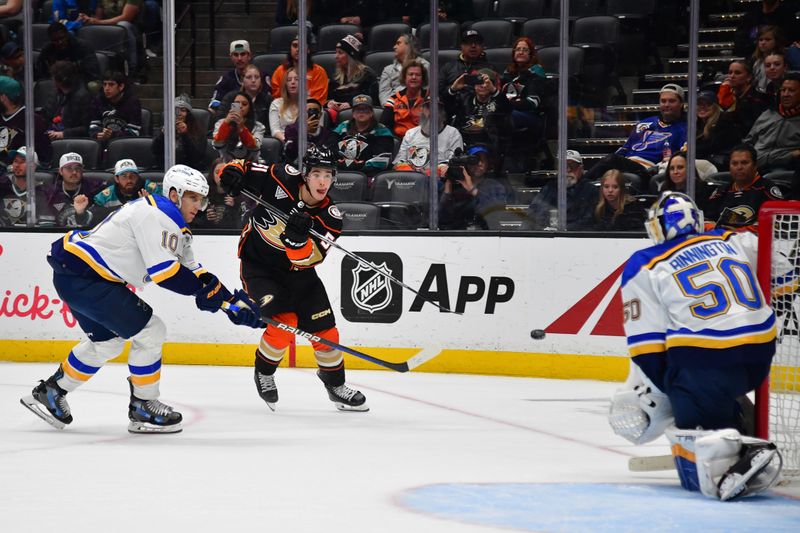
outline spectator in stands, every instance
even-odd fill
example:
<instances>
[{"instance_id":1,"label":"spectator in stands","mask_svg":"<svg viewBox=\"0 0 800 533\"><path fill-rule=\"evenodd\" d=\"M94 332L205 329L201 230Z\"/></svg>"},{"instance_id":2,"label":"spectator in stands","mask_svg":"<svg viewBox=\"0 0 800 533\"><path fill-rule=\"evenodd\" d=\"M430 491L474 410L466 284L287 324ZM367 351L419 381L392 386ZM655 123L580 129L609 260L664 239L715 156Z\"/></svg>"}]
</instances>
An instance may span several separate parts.
<instances>
[{"instance_id":1,"label":"spectator in stands","mask_svg":"<svg viewBox=\"0 0 800 533\"><path fill-rule=\"evenodd\" d=\"M25 122L26 106L23 105L24 97L20 83L14 79L4 76L0 76L0 160L4 163L8 161L8 155L11 151L16 150L25 145ZM34 114L35 136L34 142L44 161L49 161L52 153L51 141L45 133L48 124L38 113Z\"/></svg>"},{"instance_id":2,"label":"spectator in stands","mask_svg":"<svg viewBox=\"0 0 800 533\"><path fill-rule=\"evenodd\" d=\"M22 9L23 4L23 0L7 0L4 5L0 6L0 19L12 17L20 13Z\"/></svg>"},{"instance_id":3,"label":"spectator in stands","mask_svg":"<svg viewBox=\"0 0 800 533\"><path fill-rule=\"evenodd\" d=\"M687 127L685 117L683 113L684 91L679 85L670 83L663 86L659 94L659 104L660 114L640 121L631 133L626 143L614 153L607 156L595 164L587 175L588 181L595 181L608 170L614 168L626 172L637 174L642 177L642 186L646 190L649 183L649 172L662 161L668 159L672 154L685 148Z\"/></svg>"},{"instance_id":4,"label":"spectator in stands","mask_svg":"<svg viewBox=\"0 0 800 533\"><path fill-rule=\"evenodd\" d=\"M717 226L732 229L751 229L757 226L759 208L765 201L783 199L782 192L778 186L761 177L757 169L756 162L759 156L752 145L744 143L734 147L731 153L729 169L731 176L731 185L720 187L712 193L704 210L711 220L717 220Z\"/></svg>"},{"instance_id":5,"label":"spectator in stands","mask_svg":"<svg viewBox=\"0 0 800 533\"><path fill-rule=\"evenodd\" d=\"M687 193L687 152L680 151L675 153L670 157L665 174L665 178L654 192L659 193L666 191L675 191ZM695 167L695 177L694 184L695 190L694 197L697 205L703 210L706 206L712 190L708 183L701 178L697 167Z\"/></svg>"},{"instance_id":6,"label":"spectator in stands","mask_svg":"<svg viewBox=\"0 0 800 533\"><path fill-rule=\"evenodd\" d=\"M115 163L114 172L114 183L100 190L92 199L92 205L88 208L92 215L92 225L97 224L112 212L131 200L149 195L162 195L161 185L155 181L145 180L141 177L139 169L133 159L121 159Z\"/></svg>"},{"instance_id":7,"label":"spectator in stands","mask_svg":"<svg viewBox=\"0 0 800 533\"><path fill-rule=\"evenodd\" d=\"M226 161L234 159L244 159L255 161L259 159L261 145L265 132L265 126L255 119L252 100L248 94L240 91L233 100L230 110L226 117L217 121L214 128L212 145L219 151L221 157Z\"/></svg>"},{"instance_id":8,"label":"spectator in stands","mask_svg":"<svg viewBox=\"0 0 800 533\"><path fill-rule=\"evenodd\" d=\"M297 120L298 114L298 98L299 84L298 75L296 69L290 68L282 79L282 84L280 96L272 101L269 112L269 123L272 136L283 143L285 142L285 130L288 125L293 123Z\"/></svg>"},{"instance_id":9,"label":"spectator in stands","mask_svg":"<svg viewBox=\"0 0 800 533\"><path fill-rule=\"evenodd\" d=\"M567 202L567 230L588 230L594 228L594 211L598 201L598 189L584 177L584 170L581 154L574 150L567 150L566 155L567 161L566 190ZM524 229L540 230L547 229L556 229L558 202L558 180L553 179L547 182L534 198L527 211L526 221L523 225Z\"/></svg>"},{"instance_id":10,"label":"spectator in stands","mask_svg":"<svg viewBox=\"0 0 800 533\"><path fill-rule=\"evenodd\" d=\"M25 61L24 52L21 47L11 40L0 47L0 73L16 80L22 84L24 81L24 67Z\"/></svg>"},{"instance_id":11,"label":"spectator in stands","mask_svg":"<svg viewBox=\"0 0 800 533\"><path fill-rule=\"evenodd\" d=\"M508 99L499 89L499 78L496 72L488 67L476 71L475 79L468 84L468 74L463 74L457 78L443 96L447 109L453 111L454 119L453 125L462 134L465 144L472 145L480 143L489 145L500 163L506 154L512 133L511 115L512 107Z\"/></svg>"},{"instance_id":12,"label":"spectator in stands","mask_svg":"<svg viewBox=\"0 0 800 533\"><path fill-rule=\"evenodd\" d=\"M99 0L93 16L82 13L78 18L85 26L94 25L116 25L121 27L126 31L128 40L126 48L129 72L138 74L144 66L141 56L140 48L142 50L141 39L144 13L143 0Z\"/></svg>"},{"instance_id":13,"label":"spectator in stands","mask_svg":"<svg viewBox=\"0 0 800 533\"><path fill-rule=\"evenodd\" d=\"M342 170L355 170L362 171L370 177L386 169L391 160L394 143L394 138L390 130L383 124L377 121L374 114L372 97L362 94L355 97L352 103L353 114L351 119L338 125L334 130L334 136L339 158L338 167Z\"/></svg>"},{"instance_id":14,"label":"spectator in stands","mask_svg":"<svg viewBox=\"0 0 800 533\"><path fill-rule=\"evenodd\" d=\"M486 218L505 210L506 204L512 201L510 188L491 171L495 166L491 159L490 147L478 143L467 150L467 155L477 158L476 163L456 167L450 166L442 180L443 183L439 203L439 228L459 230L470 229L490 229Z\"/></svg>"},{"instance_id":15,"label":"spectator in stands","mask_svg":"<svg viewBox=\"0 0 800 533\"><path fill-rule=\"evenodd\" d=\"M209 104L209 109L213 114L216 108L220 105L223 97L232 91L240 91L242 86L245 67L251 63L252 58L250 46L249 42L245 40L235 40L230 43L229 50L229 56L234 66L234 68L226 72L217 80L212 98ZM264 87L270 87L270 82L269 77L262 72L262 83Z\"/></svg>"},{"instance_id":16,"label":"spectator in stands","mask_svg":"<svg viewBox=\"0 0 800 533\"><path fill-rule=\"evenodd\" d=\"M472 0L441 0L438 9L438 18L440 22L450 21L461 22L461 23L475 20Z\"/></svg>"},{"instance_id":17,"label":"spectator in stands","mask_svg":"<svg viewBox=\"0 0 800 533\"><path fill-rule=\"evenodd\" d=\"M59 61L69 61L75 64L80 75L81 81L91 89L99 89L99 84L101 77L100 67L93 47L82 40L70 34L66 27L58 21L49 26L47 31L50 42L44 45L35 66L36 80L49 78L52 66Z\"/></svg>"},{"instance_id":18,"label":"spectator in stands","mask_svg":"<svg viewBox=\"0 0 800 533\"><path fill-rule=\"evenodd\" d=\"M24 145L8 154L12 162L10 174L0 177L0 226L4 227L13 226L23 226L27 225L28 190L26 173L28 161L27 150ZM46 198L42 187L36 187L36 208L38 213L46 204ZM32 152L30 161L34 168L38 165L38 159L35 152Z\"/></svg>"},{"instance_id":19,"label":"spectator in stands","mask_svg":"<svg viewBox=\"0 0 800 533\"><path fill-rule=\"evenodd\" d=\"M75 32L84 25L80 20L81 10L90 8L87 2L78 0L54 0L52 3L52 11L48 19L48 23L58 22L62 23L71 32Z\"/></svg>"},{"instance_id":20,"label":"spectator in stands","mask_svg":"<svg viewBox=\"0 0 800 533\"><path fill-rule=\"evenodd\" d=\"M103 91L93 99L90 114L89 136L105 143L111 139L125 137L137 137L141 134L142 111L139 99L128 86L122 72L107 71L103 77Z\"/></svg>"},{"instance_id":21,"label":"spectator in stands","mask_svg":"<svg viewBox=\"0 0 800 533\"><path fill-rule=\"evenodd\" d=\"M47 208L43 210L40 221L46 224L54 224L60 227L88 227L98 221L93 221L93 215L89 209L93 198L104 185L102 181L83 177L83 160L80 154L70 152L62 155L59 162L59 174L55 182L45 192Z\"/></svg>"},{"instance_id":22,"label":"spectator in stands","mask_svg":"<svg viewBox=\"0 0 800 533\"><path fill-rule=\"evenodd\" d=\"M633 197L627 193L624 175L618 170L610 169L600 178L600 193L598 197L598 202L594 210L594 229L598 231L643 231L646 214L644 207Z\"/></svg>"},{"instance_id":23,"label":"spectator in stands","mask_svg":"<svg viewBox=\"0 0 800 533\"><path fill-rule=\"evenodd\" d=\"M730 63L727 76L718 90L718 102L723 111L731 113L740 136L744 137L760 114L767 108L767 101L763 94L757 91L753 78L750 65L744 60L735 60Z\"/></svg>"},{"instance_id":24,"label":"spectator in stands","mask_svg":"<svg viewBox=\"0 0 800 533\"><path fill-rule=\"evenodd\" d=\"M56 88L56 92L42 110L46 119L50 122L47 134L51 141L67 138L87 137L90 120L91 97L79 78L77 70L74 64L68 61L57 61L51 68L51 73Z\"/></svg>"},{"instance_id":25,"label":"spectator in stands","mask_svg":"<svg viewBox=\"0 0 800 533\"><path fill-rule=\"evenodd\" d=\"M544 134L545 121L544 100L547 95L547 82L543 68L539 63L538 56L532 40L526 37L520 37L513 43L511 62L505 70L501 78L502 92L511 104L511 116L514 133L509 151L506 155L505 168L519 172L523 172L533 167L537 154L532 148L539 146Z\"/></svg>"},{"instance_id":26,"label":"spectator in stands","mask_svg":"<svg viewBox=\"0 0 800 533\"><path fill-rule=\"evenodd\" d=\"M404 87L389 98L385 104L381 117L381 122L391 129L395 136L401 138L410 128L420 125L420 116L424 101L428 98L429 93L426 89L428 82L427 68L418 60L409 60L403 67L401 71Z\"/></svg>"},{"instance_id":27,"label":"spectator in stands","mask_svg":"<svg viewBox=\"0 0 800 533\"><path fill-rule=\"evenodd\" d=\"M758 154L757 165L760 172L765 173L771 170L800 168L800 73L794 72L788 72L785 77L781 86L780 99L780 107L776 110L768 109L761 114L743 141L753 146Z\"/></svg>"},{"instance_id":28,"label":"spectator in stands","mask_svg":"<svg viewBox=\"0 0 800 533\"><path fill-rule=\"evenodd\" d=\"M207 179L209 187L208 204L207 208L196 216L192 224L192 228L241 229L246 221L250 210L255 206L254 202L240 194L235 197L226 193L220 183L220 176L225 163L222 159L217 159L212 163L211 168L207 175Z\"/></svg>"},{"instance_id":29,"label":"spectator in stands","mask_svg":"<svg viewBox=\"0 0 800 533\"><path fill-rule=\"evenodd\" d=\"M409 129L403 137L401 144L393 163L396 170L408 170L430 174L430 131L430 108L431 102L428 98L424 103L420 117L420 125ZM463 150L463 138L457 129L447 124L443 103L439 101L437 148L437 174L440 178L448 169L448 161L458 148Z\"/></svg>"},{"instance_id":30,"label":"spectator in stands","mask_svg":"<svg viewBox=\"0 0 800 533\"><path fill-rule=\"evenodd\" d=\"M353 98L359 94L372 94L376 80L375 73L361 61L363 43L359 38L353 35L347 35L337 43L335 55L336 67L334 77L330 81L327 106L334 119L336 113L344 109L348 109Z\"/></svg>"},{"instance_id":31,"label":"spectator in stands","mask_svg":"<svg viewBox=\"0 0 800 533\"><path fill-rule=\"evenodd\" d=\"M307 56L306 60L307 70L307 91L308 97L318 100L325 105L328 99L329 78L324 68L313 62L311 45L307 46ZM283 63L276 68L271 77L271 92L273 99L280 98L282 85L287 72L291 69L297 70L298 66L299 50L299 38L295 36L295 39L291 42L290 49Z\"/></svg>"},{"instance_id":32,"label":"spectator in stands","mask_svg":"<svg viewBox=\"0 0 800 533\"><path fill-rule=\"evenodd\" d=\"M253 101L253 110L256 120L266 126L269 122L269 111L272 99L269 89L263 85L263 79L260 70L253 64L249 64L244 68L243 80L241 88L230 92L223 97L221 104L217 109L215 115L216 119L222 118L229 112L231 103L236 96L241 91L247 93Z\"/></svg>"},{"instance_id":33,"label":"spectator in stands","mask_svg":"<svg viewBox=\"0 0 800 533\"><path fill-rule=\"evenodd\" d=\"M404 66L411 61L415 60L422 65L425 71L429 70L430 66L428 61L421 57L416 38L409 34L403 34L398 37L396 42L393 47L394 53L394 59L392 63L384 67L380 77L379 86L379 99L381 106L385 106L391 96L402 90L405 86L405 77L403 73ZM424 86L427 87L427 79Z\"/></svg>"},{"instance_id":34,"label":"spectator in stands","mask_svg":"<svg viewBox=\"0 0 800 533\"><path fill-rule=\"evenodd\" d=\"M723 113L717 102L717 94L713 91L701 91L697 97L697 125L696 156L698 160L707 160L717 167L722 168L727 166L726 161L732 147L741 142L741 136L731 114Z\"/></svg>"},{"instance_id":35,"label":"spectator in stands","mask_svg":"<svg viewBox=\"0 0 800 533\"><path fill-rule=\"evenodd\" d=\"M756 48L751 57L753 77L757 91L765 92L767 81L765 70L765 60L768 55L773 52L782 52L785 45L780 29L776 26L763 26L758 29L757 44Z\"/></svg>"},{"instance_id":36,"label":"spectator in stands","mask_svg":"<svg viewBox=\"0 0 800 533\"><path fill-rule=\"evenodd\" d=\"M761 26L768 25L776 26L780 28L787 42L792 43L800 39L800 24L795 15L797 8L790 2L783 2L779 0L761 0L763 1L748 8L744 16L740 19L736 29L734 50L736 55L745 56L750 55L756 46L758 30Z\"/></svg>"},{"instance_id":37,"label":"spectator in stands","mask_svg":"<svg viewBox=\"0 0 800 533\"><path fill-rule=\"evenodd\" d=\"M198 170L202 170L204 166L207 143L205 130L192 113L191 99L184 94L175 98L175 117L176 121L175 128L176 139L175 146L175 163L189 166ZM159 169L165 168L164 161L164 128L162 127L153 140L152 149Z\"/></svg>"},{"instance_id":38,"label":"spectator in stands","mask_svg":"<svg viewBox=\"0 0 800 533\"><path fill-rule=\"evenodd\" d=\"M298 157L298 144L299 134L298 121L304 118L307 122L307 143L327 147L336 153L336 138L327 122L328 118L321 103L313 99L309 98L306 104L306 117L298 117L294 123L288 125L285 130L285 135L284 152L287 162L294 163Z\"/></svg>"},{"instance_id":39,"label":"spectator in stands","mask_svg":"<svg viewBox=\"0 0 800 533\"><path fill-rule=\"evenodd\" d=\"M456 80L464 74L471 74L483 68L492 68L491 64L487 61L484 51L484 40L479 31L472 29L463 31L461 41L461 53L457 59L453 61L445 63L440 67L439 74L439 94L444 95Z\"/></svg>"},{"instance_id":40,"label":"spectator in stands","mask_svg":"<svg viewBox=\"0 0 800 533\"><path fill-rule=\"evenodd\" d=\"M781 52L774 51L766 56L764 60L764 65L765 75L767 82L764 91L768 107L773 109L777 109L780 103L780 87L783 81L783 77L787 71L786 56Z\"/></svg>"}]
</instances>

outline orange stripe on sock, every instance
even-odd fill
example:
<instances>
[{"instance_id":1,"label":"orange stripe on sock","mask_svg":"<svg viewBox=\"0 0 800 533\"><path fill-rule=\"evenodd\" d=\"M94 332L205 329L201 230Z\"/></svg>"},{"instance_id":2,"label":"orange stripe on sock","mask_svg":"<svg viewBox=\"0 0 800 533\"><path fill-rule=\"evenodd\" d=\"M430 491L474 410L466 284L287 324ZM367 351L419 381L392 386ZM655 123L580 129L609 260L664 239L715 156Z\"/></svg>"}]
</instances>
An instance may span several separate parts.
<instances>
[{"instance_id":1,"label":"orange stripe on sock","mask_svg":"<svg viewBox=\"0 0 800 533\"><path fill-rule=\"evenodd\" d=\"M136 386L143 386L152 384L158 382L160 379L160 370L152 375L144 376L139 376L131 375L131 382Z\"/></svg>"}]
</instances>

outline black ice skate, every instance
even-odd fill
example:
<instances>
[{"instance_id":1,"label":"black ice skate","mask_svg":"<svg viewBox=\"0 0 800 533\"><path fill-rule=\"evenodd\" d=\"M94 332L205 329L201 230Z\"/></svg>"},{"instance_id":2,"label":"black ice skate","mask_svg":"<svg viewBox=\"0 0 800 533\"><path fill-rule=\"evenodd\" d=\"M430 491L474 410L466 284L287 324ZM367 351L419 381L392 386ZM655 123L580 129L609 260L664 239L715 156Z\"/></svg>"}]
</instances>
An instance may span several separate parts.
<instances>
[{"instance_id":1,"label":"black ice skate","mask_svg":"<svg viewBox=\"0 0 800 533\"><path fill-rule=\"evenodd\" d=\"M279 398L277 388L275 382L274 375L269 375L261 373L255 368L254 375L254 379L259 396L263 399L271 410L275 412L275 405L278 401Z\"/></svg>"},{"instance_id":2,"label":"black ice skate","mask_svg":"<svg viewBox=\"0 0 800 533\"><path fill-rule=\"evenodd\" d=\"M32 391L32 394L20 399L20 403L38 416L57 429L64 429L65 425L71 423L73 419L68 403L65 397L67 392L57 385L57 380L63 377L63 371L60 366L58 371L52 376L45 381L41 381Z\"/></svg>"},{"instance_id":3,"label":"black ice skate","mask_svg":"<svg viewBox=\"0 0 800 533\"><path fill-rule=\"evenodd\" d=\"M182 419L181 413L174 411L172 407L165 404L156 399L152 400L145 400L137 398L133 393L133 387L128 377L131 392L129 410L129 416L130 422L127 430L132 433L176 433L182 431L181 423Z\"/></svg>"},{"instance_id":4,"label":"black ice skate","mask_svg":"<svg viewBox=\"0 0 800 533\"><path fill-rule=\"evenodd\" d=\"M775 443L765 443L763 444L744 444L740 460L723 475L718 485L721 500L725 501L757 493L770 487L777 479L781 468L769 467L773 459L778 454L778 461L782 462Z\"/></svg>"},{"instance_id":5,"label":"black ice skate","mask_svg":"<svg viewBox=\"0 0 800 533\"><path fill-rule=\"evenodd\" d=\"M365 396L360 392L350 388L345 384L337 386L329 386L322 377L321 371L317 370L317 375L323 382L328 393L330 399L340 411L369 411L369 407L366 404Z\"/></svg>"}]
</instances>

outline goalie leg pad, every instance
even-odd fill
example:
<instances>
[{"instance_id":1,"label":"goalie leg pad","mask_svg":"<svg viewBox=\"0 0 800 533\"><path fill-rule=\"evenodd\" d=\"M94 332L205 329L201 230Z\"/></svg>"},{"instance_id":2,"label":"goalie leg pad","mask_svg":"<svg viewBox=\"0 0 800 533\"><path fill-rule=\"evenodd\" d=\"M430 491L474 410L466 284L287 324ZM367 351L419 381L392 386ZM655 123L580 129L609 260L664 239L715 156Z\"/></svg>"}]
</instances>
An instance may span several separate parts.
<instances>
[{"instance_id":1,"label":"goalie leg pad","mask_svg":"<svg viewBox=\"0 0 800 533\"><path fill-rule=\"evenodd\" d=\"M696 440L710 432L701 430L681 430L674 427L670 427L664 432L671 444L671 450L675 466L678 473L682 488L689 491L700 491L701 487L696 462Z\"/></svg>"},{"instance_id":2,"label":"goalie leg pad","mask_svg":"<svg viewBox=\"0 0 800 533\"><path fill-rule=\"evenodd\" d=\"M166 325L157 316L152 315L145 327L133 337L128 362L133 393L136 397L145 400L153 400L158 398L160 393L159 389L161 362L162 364L162 347L166 337Z\"/></svg>"}]
</instances>

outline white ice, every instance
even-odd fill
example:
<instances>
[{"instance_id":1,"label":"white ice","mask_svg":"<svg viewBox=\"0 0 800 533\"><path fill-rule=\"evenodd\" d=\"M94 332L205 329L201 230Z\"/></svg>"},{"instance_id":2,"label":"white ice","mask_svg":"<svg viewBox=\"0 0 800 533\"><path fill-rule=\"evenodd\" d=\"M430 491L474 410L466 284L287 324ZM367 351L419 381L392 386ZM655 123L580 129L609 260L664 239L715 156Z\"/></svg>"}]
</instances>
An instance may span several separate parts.
<instances>
[{"instance_id":1,"label":"white ice","mask_svg":"<svg viewBox=\"0 0 800 533\"><path fill-rule=\"evenodd\" d=\"M599 382L350 370L347 382L367 395L369 413L338 413L312 370L280 368L276 376L280 400L273 414L256 394L250 367L165 366L162 371L161 399L184 414L184 432L172 435L135 435L127 433L127 366L108 364L91 381L67 397L75 420L63 432L50 427L18 403L37 381L52 374L55 364L0 363L0 532L50 529L61 532L205 531L466 533L508 530L435 517L403 505L403 495L420 487L445 483L642 483L676 487L676 472L632 473L626 468L629 456L668 454L666 440L638 448L613 435L606 422L608 399L619 384Z\"/></svg>"}]
</instances>

